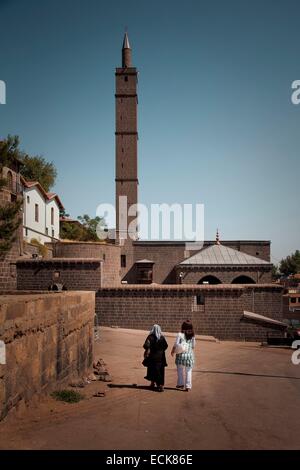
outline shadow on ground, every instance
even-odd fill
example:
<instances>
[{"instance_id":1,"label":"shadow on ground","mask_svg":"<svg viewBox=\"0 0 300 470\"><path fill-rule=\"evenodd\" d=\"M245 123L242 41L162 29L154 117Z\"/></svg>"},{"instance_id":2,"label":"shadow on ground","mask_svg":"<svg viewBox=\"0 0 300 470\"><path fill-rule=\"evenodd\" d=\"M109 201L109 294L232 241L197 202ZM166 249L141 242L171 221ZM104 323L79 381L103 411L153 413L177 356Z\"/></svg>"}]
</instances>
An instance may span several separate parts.
<instances>
[{"instance_id":1,"label":"shadow on ground","mask_svg":"<svg viewBox=\"0 0 300 470\"><path fill-rule=\"evenodd\" d=\"M221 371L200 370L193 370L193 373L210 374L218 374L231 375L246 376L257 377L268 378L289 379L296 380L300 380L300 377L286 376L275 375L261 374L247 373L241 372Z\"/></svg>"},{"instance_id":2,"label":"shadow on ground","mask_svg":"<svg viewBox=\"0 0 300 470\"><path fill-rule=\"evenodd\" d=\"M153 389L149 386L145 385L131 384L108 384L108 387L111 388L118 388L135 389L146 390L155 392L159 392L157 388ZM183 390L178 389L174 387L164 387L164 390L172 390L177 392Z\"/></svg>"}]
</instances>

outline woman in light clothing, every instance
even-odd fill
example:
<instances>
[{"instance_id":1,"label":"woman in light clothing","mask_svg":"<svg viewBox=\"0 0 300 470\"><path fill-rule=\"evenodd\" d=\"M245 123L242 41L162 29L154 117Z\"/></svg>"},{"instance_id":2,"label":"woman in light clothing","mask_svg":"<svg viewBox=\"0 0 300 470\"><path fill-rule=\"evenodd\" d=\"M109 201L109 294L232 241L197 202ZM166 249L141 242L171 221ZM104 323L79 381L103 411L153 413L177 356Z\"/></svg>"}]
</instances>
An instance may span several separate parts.
<instances>
[{"instance_id":1,"label":"woman in light clothing","mask_svg":"<svg viewBox=\"0 0 300 470\"><path fill-rule=\"evenodd\" d=\"M192 387L192 367L193 369L195 358L194 360L195 337L193 326L190 320L188 320L182 323L181 332L177 334L176 340L171 352L172 356L176 355L175 363L177 367L177 373L178 377L177 384L176 388L182 389L186 391L190 391ZM179 349L179 344L184 351L176 354L176 350Z\"/></svg>"}]
</instances>

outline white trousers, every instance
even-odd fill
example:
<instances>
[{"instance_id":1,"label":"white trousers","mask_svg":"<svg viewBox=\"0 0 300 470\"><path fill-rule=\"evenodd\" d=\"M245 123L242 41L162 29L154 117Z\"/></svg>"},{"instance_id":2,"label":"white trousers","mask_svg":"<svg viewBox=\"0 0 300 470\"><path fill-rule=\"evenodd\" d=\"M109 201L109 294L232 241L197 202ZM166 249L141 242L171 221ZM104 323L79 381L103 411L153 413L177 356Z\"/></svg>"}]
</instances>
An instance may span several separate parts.
<instances>
[{"instance_id":1,"label":"white trousers","mask_svg":"<svg viewBox=\"0 0 300 470\"><path fill-rule=\"evenodd\" d=\"M192 388L192 367L188 367L181 365L177 365L178 382L177 385L179 386L183 386L190 389Z\"/></svg>"}]
</instances>

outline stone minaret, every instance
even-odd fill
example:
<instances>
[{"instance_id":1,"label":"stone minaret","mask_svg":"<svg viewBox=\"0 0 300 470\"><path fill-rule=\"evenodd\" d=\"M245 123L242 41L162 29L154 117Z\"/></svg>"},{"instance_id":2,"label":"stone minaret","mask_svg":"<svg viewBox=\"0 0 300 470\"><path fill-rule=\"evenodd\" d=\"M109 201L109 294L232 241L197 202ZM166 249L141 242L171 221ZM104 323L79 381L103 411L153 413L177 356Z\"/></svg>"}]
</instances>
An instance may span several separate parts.
<instances>
[{"instance_id":1,"label":"stone minaret","mask_svg":"<svg viewBox=\"0 0 300 470\"><path fill-rule=\"evenodd\" d=\"M136 217L125 215L124 208L120 202L120 196L127 196L127 212L129 207L138 202L137 146L138 135L137 128L137 69L132 67L131 58L131 50L127 33L125 33L122 50L122 68L116 68L116 92L115 96L116 102L116 177L116 240L124 245L131 245L132 238L137 239L137 224L133 222ZM127 241L123 242L121 240L127 237Z\"/></svg>"}]
</instances>

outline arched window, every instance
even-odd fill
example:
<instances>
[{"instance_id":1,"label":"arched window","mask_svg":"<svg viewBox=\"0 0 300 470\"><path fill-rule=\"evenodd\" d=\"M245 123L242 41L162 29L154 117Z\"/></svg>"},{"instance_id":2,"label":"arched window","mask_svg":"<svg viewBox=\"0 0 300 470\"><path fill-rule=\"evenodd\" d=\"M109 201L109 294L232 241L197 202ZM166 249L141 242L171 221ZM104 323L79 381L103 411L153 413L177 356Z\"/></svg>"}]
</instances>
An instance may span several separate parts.
<instances>
[{"instance_id":1,"label":"arched window","mask_svg":"<svg viewBox=\"0 0 300 470\"><path fill-rule=\"evenodd\" d=\"M6 178L7 180L7 185L8 189L12 191L13 189L13 176L11 171L8 171L7 174Z\"/></svg>"},{"instance_id":2,"label":"arched window","mask_svg":"<svg viewBox=\"0 0 300 470\"><path fill-rule=\"evenodd\" d=\"M241 275L237 277L232 281L232 284L255 284L255 281L251 278L249 276L243 275Z\"/></svg>"},{"instance_id":3,"label":"arched window","mask_svg":"<svg viewBox=\"0 0 300 470\"><path fill-rule=\"evenodd\" d=\"M200 284L221 284L221 282L216 276L210 275L208 275L200 279L201 280L197 283Z\"/></svg>"},{"instance_id":4,"label":"arched window","mask_svg":"<svg viewBox=\"0 0 300 470\"><path fill-rule=\"evenodd\" d=\"M51 225L54 225L54 209L52 206L51 211Z\"/></svg>"}]
</instances>

